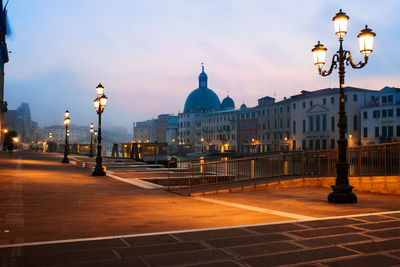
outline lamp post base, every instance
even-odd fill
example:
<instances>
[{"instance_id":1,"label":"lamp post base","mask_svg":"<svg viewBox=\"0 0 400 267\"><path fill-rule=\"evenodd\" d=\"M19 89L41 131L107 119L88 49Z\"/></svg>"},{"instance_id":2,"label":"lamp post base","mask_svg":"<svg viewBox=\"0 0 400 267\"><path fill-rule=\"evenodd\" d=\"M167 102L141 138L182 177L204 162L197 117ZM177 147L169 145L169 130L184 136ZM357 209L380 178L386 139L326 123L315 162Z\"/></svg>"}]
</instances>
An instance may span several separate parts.
<instances>
[{"instance_id":1,"label":"lamp post base","mask_svg":"<svg viewBox=\"0 0 400 267\"><path fill-rule=\"evenodd\" d=\"M355 187L348 185L339 185L341 186L336 185L332 185L331 187L333 191L329 193L328 197L328 201L332 203L357 203L357 197L355 193L351 190Z\"/></svg>"},{"instance_id":2,"label":"lamp post base","mask_svg":"<svg viewBox=\"0 0 400 267\"><path fill-rule=\"evenodd\" d=\"M99 167L97 165L92 173L92 176L105 176L106 174L103 167Z\"/></svg>"},{"instance_id":3,"label":"lamp post base","mask_svg":"<svg viewBox=\"0 0 400 267\"><path fill-rule=\"evenodd\" d=\"M64 156L61 162L62 163L69 163L69 159L65 156Z\"/></svg>"}]
</instances>

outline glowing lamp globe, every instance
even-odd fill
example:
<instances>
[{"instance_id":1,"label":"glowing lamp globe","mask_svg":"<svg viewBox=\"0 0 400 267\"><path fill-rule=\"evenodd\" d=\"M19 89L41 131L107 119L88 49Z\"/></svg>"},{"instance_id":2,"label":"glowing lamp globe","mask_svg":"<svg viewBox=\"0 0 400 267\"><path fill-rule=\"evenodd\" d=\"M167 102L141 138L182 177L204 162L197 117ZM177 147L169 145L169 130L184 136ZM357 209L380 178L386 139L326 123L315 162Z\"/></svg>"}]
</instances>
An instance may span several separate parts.
<instances>
[{"instance_id":1,"label":"glowing lamp globe","mask_svg":"<svg viewBox=\"0 0 400 267\"><path fill-rule=\"evenodd\" d=\"M372 30L367 27L367 24L364 29L359 33L357 37L359 38L360 51L364 56L366 58L372 53L373 49L374 39L376 35Z\"/></svg>"},{"instance_id":2,"label":"glowing lamp globe","mask_svg":"<svg viewBox=\"0 0 400 267\"><path fill-rule=\"evenodd\" d=\"M327 48L325 48L321 43L320 45L320 41L318 41L318 42L314 47L312 50L313 55L313 59L314 63L318 68L320 70L321 70L325 63L326 59L326 54Z\"/></svg>"},{"instance_id":3,"label":"glowing lamp globe","mask_svg":"<svg viewBox=\"0 0 400 267\"><path fill-rule=\"evenodd\" d=\"M349 16L346 15L346 13L342 12L341 8L339 12L339 13L336 14L332 20L333 20L335 29L335 33L341 40L347 32Z\"/></svg>"}]
</instances>

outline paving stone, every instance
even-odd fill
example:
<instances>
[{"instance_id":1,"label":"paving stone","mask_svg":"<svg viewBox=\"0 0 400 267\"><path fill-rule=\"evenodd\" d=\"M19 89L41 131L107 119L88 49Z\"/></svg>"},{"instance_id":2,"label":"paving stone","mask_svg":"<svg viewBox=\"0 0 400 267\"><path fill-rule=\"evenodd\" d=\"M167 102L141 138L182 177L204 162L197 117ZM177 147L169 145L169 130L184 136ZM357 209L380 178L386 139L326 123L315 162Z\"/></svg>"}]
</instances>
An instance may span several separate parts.
<instances>
[{"instance_id":1,"label":"paving stone","mask_svg":"<svg viewBox=\"0 0 400 267\"><path fill-rule=\"evenodd\" d=\"M208 248L201 244L196 242L180 242L182 243L161 244L127 248L119 249L115 250L122 256L120 257L126 258L133 257L141 255L151 255L156 254L173 253L185 251L196 250L203 250Z\"/></svg>"},{"instance_id":2,"label":"paving stone","mask_svg":"<svg viewBox=\"0 0 400 267\"><path fill-rule=\"evenodd\" d=\"M174 238L170 235L154 235L150 236L146 236L134 237L122 238L126 241L132 246L139 246L151 244L157 244L174 243L179 242L178 240Z\"/></svg>"},{"instance_id":3,"label":"paving stone","mask_svg":"<svg viewBox=\"0 0 400 267\"><path fill-rule=\"evenodd\" d=\"M233 258L233 256L224 252L220 250L206 250L202 251L198 251L186 252L170 254L159 255L149 256L143 256L144 260L152 266L165 266L186 265L192 265L196 264L213 262L217 261L228 260Z\"/></svg>"},{"instance_id":4,"label":"paving stone","mask_svg":"<svg viewBox=\"0 0 400 267\"><path fill-rule=\"evenodd\" d=\"M358 224L360 223L360 221L352 219L346 218L342 218L338 219L320 220L313 221L301 222L298 223L298 224L313 228L321 228L337 226L344 226Z\"/></svg>"},{"instance_id":5,"label":"paving stone","mask_svg":"<svg viewBox=\"0 0 400 267\"><path fill-rule=\"evenodd\" d=\"M88 241L51 244L27 246L21 247L21 255L30 255L37 254L46 253L54 251L58 252L67 251L76 251L96 249L107 248L119 248L126 247L128 246L119 239L108 239L104 240Z\"/></svg>"},{"instance_id":6,"label":"paving stone","mask_svg":"<svg viewBox=\"0 0 400 267\"><path fill-rule=\"evenodd\" d=\"M358 227L371 230L375 230L387 228L393 228L400 227L400 220L396 220L398 221L385 222L371 223L361 224L356 226Z\"/></svg>"},{"instance_id":7,"label":"paving stone","mask_svg":"<svg viewBox=\"0 0 400 267\"><path fill-rule=\"evenodd\" d=\"M148 265L143 262L139 257L134 257L136 258L125 259L121 260L105 261L98 262L100 261L86 263L78 264L73 264L69 266L73 267L71 266L88 267L125 267L123 266L129 267L133 267L131 266L138 267L148 267Z\"/></svg>"},{"instance_id":8,"label":"paving stone","mask_svg":"<svg viewBox=\"0 0 400 267\"><path fill-rule=\"evenodd\" d=\"M232 229L212 230L202 231L190 232L174 234L173 235L182 240L186 241L201 240L210 239L223 238L237 236L246 236L253 235L253 234L241 228L236 228Z\"/></svg>"},{"instance_id":9,"label":"paving stone","mask_svg":"<svg viewBox=\"0 0 400 267\"><path fill-rule=\"evenodd\" d=\"M0 248L0 258L10 257L12 254L12 249L14 248Z\"/></svg>"},{"instance_id":10,"label":"paving stone","mask_svg":"<svg viewBox=\"0 0 400 267\"><path fill-rule=\"evenodd\" d=\"M252 256L269 254L274 253L289 251L302 249L302 247L286 242L275 242L273 243L263 244L234 247L228 249L244 257Z\"/></svg>"},{"instance_id":11,"label":"paving stone","mask_svg":"<svg viewBox=\"0 0 400 267\"><path fill-rule=\"evenodd\" d=\"M297 240L294 242L310 247L315 247L332 246L336 246L336 245L349 243L368 240L372 240L371 239L365 236L357 234L346 234L348 235L344 235L325 237L315 238L304 240Z\"/></svg>"},{"instance_id":12,"label":"paving stone","mask_svg":"<svg viewBox=\"0 0 400 267\"><path fill-rule=\"evenodd\" d=\"M355 253L344 248L336 247L327 248L317 249L295 252L286 253L264 256L248 258L239 261L248 264L251 266L260 266L264 267L269 266L274 266L291 264L304 262L308 262L318 260L354 255Z\"/></svg>"},{"instance_id":13,"label":"paving stone","mask_svg":"<svg viewBox=\"0 0 400 267\"><path fill-rule=\"evenodd\" d=\"M400 237L400 228L396 228L392 229L384 230L370 231L366 232L366 234L377 237L382 238L391 238Z\"/></svg>"},{"instance_id":14,"label":"paving stone","mask_svg":"<svg viewBox=\"0 0 400 267\"><path fill-rule=\"evenodd\" d=\"M193 266L200 267L222 267L220 266L227 267L239 267L243 266L238 263L233 261L219 261L217 262L207 263L201 264L197 264L191 265L189 266L195 267Z\"/></svg>"},{"instance_id":15,"label":"paving stone","mask_svg":"<svg viewBox=\"0 0 400 267\"><path fill-rule=\"evenodd\" d=\"M400 218L400 212L396 213L385 214L385 216L387 216L395 218Z\"/></svg>"},{"instance_id":16,"label":"paving stone","mask_svg":"<svg viewBox=\"0 0 400 267\"><path fill-rule=\"evenodd\" d=\"M360 220L364 220L369 222L373 222L386 221L394 220L394 218L386 216L380 215L370 215L368 216L362 216L354 217L351 219Z\"/></svg>"},{"instance_id":17,"label":"paving stone","mask_svg":"<svg viewBox=\"0 0 400 267\"><path fill-rule=\"evenodd\" d=\"M27 256L16 257L12 259L14 264L12 265L21 266L37 266L60 265L69 265L67 264L75 265L79 263L92 262L106 260L117 260L116 255L109 249L100 249L98 250L76 251L60 253L54 252L46 254L39 254Z\"/></svg>"},{"instance_id":18,"label":"paving stone","mask_svg":"<svg viewBox=\"0 0 400 267\"><path fill-rule=\"evenodd\" d=\"M400 261L395 259L394 258L379 254L375 254L377 255L370 255L340 260L336 261L327 263L322 263L325 265L335 267L341 267L341 266L345 267L350 266L355 267L360 266L358 267L373 266L388 266L399 265Z\"/></svg>"},{"instance_id":19,"label":"paving stone","mask_svg":"<svg viewBox=\"0 0 400 267\"><path fill-rule=\"evenodd\" d=\"M369 253L385 251L398 250L400 249L400 239L394 239L390 240L380 241L374 242L370 242L361 244L347 245L346 247L351 249L365 253Z\"/></svg>"},{"instance_id":20,"label":"paving stone","mask_svg":"<svg viewBox=\"0 0 400 267\"><path fill-rule=\"evenodd\" d=\"M300 231L290 232L290 234L291 234L306 238L316 237L332 235L336 235L361 232L361 230L349 227L334 227L330 228L320 229L310 230Z\"/></svg>"},{"instance_id":21,"label":"paving stone","mask_svg":"<svg viewBox=\"0 0 400 267\"><path fill-rule=\"evenodd\" d=\"M390 252L390 255L393 255L399 258L400 258L400 251L396 251L394 252Z\"/></svg>"},{"instance_id":22,"label":"paving stone","mask_svg":"<svg viewBox=\"0 0 400 267\"><path fill-rule=\"evenodd\" d=\"M265 234L261 235L250 236L240 237L235 237L222 239L206 240L204 241L207 243L215 247L219 248L226 247L230 247L243 245L250 244L264 243L268 243L276 241L282 241L286 240L291 239L290 237L280 234Z\"/></svg>"},{"instance_id":23,"label":"paving stone","mask_svg":"<svg viewBox=\"0 0 400 267\"><path fill-rule=\"evenodd\" d=\"M249 230L254 231L261 233L270 233L285 232L297 230L308 229L307 227L301 225L290 223L286 224L276 224L261 226L248 227Z\"/></svg>"}]
</instances>

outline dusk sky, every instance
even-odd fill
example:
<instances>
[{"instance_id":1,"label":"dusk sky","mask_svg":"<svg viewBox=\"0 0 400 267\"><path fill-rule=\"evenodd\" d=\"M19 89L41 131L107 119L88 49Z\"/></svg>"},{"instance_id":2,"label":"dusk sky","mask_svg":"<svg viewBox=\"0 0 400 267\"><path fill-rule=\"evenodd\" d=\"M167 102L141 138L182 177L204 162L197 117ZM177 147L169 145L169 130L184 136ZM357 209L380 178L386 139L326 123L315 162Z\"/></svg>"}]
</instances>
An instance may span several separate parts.
<instances>
[{"instance_id":1,"label":"dusk sky","mask_svg":"<svg viewBox=\"0 0 400 267\"><path fill-rule=\"evenodd\" d=\"M349 29L344 42L345 49L350 50L357 61L361 60L358 45L357 35L366 24L376 33L375 48L366 67L361 70L346 69L346 85L376 90L387 86L400 87L400 0L372 1L299 1L203 0L199 1L183 0L136 1L126 0L73 0L65 1L43 0L10 0L8 8L13 35L7 40L11 61L5 65L5 97L10 109L16 109L22 101L30 104L32 117L41 127L53 124L62 124L65 109L70 109L72 124L87 125L96 121L97 116L93 107L93 100L96 95L95 87L101 82L110 101L104 113L104 127L122 126L131 131L132 122L154 118L159 114L181 112L188 94L198 86L198 77L203 61L208 75L208 87L216 92L221 101L229 93L237 107L244 102L249 106L255 106L259 98L276 94L277 100L297 94L302 90L315 90L339 85L337 72L329 77L320 77L313 63L311 50L319 39L328 49L328 62L339 44L335 35L332 18L341 8L350 16Z\"/></svg>"}]
</instances>

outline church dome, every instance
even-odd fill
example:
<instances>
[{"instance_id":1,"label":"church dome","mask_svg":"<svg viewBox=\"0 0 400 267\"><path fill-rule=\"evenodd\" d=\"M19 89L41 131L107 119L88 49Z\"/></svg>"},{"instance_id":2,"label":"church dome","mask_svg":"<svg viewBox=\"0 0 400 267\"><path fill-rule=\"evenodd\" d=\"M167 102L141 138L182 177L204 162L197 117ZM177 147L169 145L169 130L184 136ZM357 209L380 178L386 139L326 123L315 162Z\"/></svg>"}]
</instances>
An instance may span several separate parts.
<instances>
[{"instance_id":1,"label":"church dome","mask_svg":"<svg viewBox=\"0 0 400 267\"><path fill-rule=\"evenodd\" d=\"M204 71L204 66L202 66L202 72L199 76L199 87L190 93L186 100L184 108L184 112L208 112L218 110L222 107L219 99L217 95L211 89L207 88L207 82L208 78L206 73Z\"/></svg>"},{"instance_id":2,"label":"church dome","mask_svg":"<svg viewBox=\"0 0 400 267\"><path fill-rule=\"evenodd\" d=\"M246 109L247 107L244 103L240 106L240 110Z\"/></svg>"},{"instance_id":3,"label":"church dome","mask_svg":"<svg viewBox=\"0 0 400 267\"><path fill-rule=\"evenodd\" d=\"M225 98L224 98L221 104L221 109L226 110L231 110L235 109L235 105L233 99L228 96Z\"/></svg>"}]
</instances>

